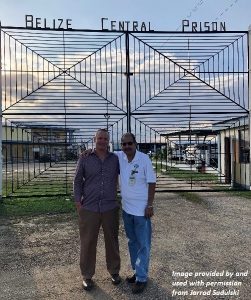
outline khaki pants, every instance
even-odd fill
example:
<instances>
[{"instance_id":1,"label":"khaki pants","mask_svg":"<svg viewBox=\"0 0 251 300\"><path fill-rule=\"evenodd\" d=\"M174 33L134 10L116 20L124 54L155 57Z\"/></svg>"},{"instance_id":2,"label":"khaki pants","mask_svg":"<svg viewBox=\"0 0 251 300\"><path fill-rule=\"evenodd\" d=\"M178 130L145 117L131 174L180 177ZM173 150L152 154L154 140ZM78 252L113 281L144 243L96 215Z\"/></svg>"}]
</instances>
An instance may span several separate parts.
<instances>
[{"instance_id":1,"label":"khaki pants","mask_svg":"<svg viewBox=\"0 0 251 300\"><path fill-rule=\"evenodd\" d=\"M107 270L111 274L118 274L120 270L120 264L119 245L118 241L119 219L119 210L120 209L116 208L109 211L102 213L98 213L82 209L80 211L79 225L81 246L80 253L80 267L83 278L87 279L91 279L95 273L96 259L96 253L97 243L99 232L101 224L103 229L104 234L106 257Z\"/></svg>"}]
</instances>

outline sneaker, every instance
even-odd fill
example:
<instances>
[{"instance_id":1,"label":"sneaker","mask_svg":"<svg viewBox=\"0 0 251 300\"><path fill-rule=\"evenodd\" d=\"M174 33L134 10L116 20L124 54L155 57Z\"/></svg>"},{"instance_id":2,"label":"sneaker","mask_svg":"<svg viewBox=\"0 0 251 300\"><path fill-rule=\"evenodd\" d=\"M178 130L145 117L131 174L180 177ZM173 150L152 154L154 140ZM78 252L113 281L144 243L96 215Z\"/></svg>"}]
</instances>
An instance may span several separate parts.
<instances>
[{"instance_id":1,"label":"sneaker","mask_svg":"<svg viewBox=\"0 0 251 300\"><path fill-rule=\"evenodd\" d=\"M136 275L134 274L133 276L129 277L126 278L127 283L135 283L136 281Z\"/></svg>"},{"instance_id":2,"label":"sneaker","mask_svg":"<svg viewBox=\"0 0 251 300\"><path fill-rule=\"evenodd\" d=\"M133 286L132 289L132 293L134 294L138 294L143 292L147 284L147 282L142 282L136 281Z\"/></svg>"},{"instance_id":3,"label":"sneaker","mask_svg":"<svg viewBox=\"0 0 251 300\"><path fill-rule=\"evenodd\" d=\"M94 284L93 280L91 279L84 279L83 282L83 286L84 290L89 291L93 288Z\"/></svg>"},{"instance_id":4,"label":"sneaker","mask_svg":"<svg viewBox=\"0 0 251 300\"><path fill-rule=\"evenodd\" d=\"M121 276L120 278L119 274L112 274L111 277L112 282L114 285L118 285L121 281Z\"/></svg>"}]
</instances>

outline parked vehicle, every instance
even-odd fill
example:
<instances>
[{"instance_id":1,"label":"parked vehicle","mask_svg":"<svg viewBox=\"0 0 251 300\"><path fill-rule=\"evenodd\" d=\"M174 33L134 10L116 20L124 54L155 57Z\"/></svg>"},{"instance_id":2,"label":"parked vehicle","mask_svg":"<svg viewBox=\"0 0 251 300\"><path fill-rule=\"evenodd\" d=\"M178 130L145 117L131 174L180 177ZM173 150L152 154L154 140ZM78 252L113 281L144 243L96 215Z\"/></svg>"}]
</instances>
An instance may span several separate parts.
<instances>
[{"instance_id":1,"label":"parked vehicle","mask_svg":"<svg viewBox=\"0 0 251 300\"><path fill-rule=\"evenodd\" d=\"M195 163L198 158L199 153L198 153L199 151L198 147L195 145L191 145L187 146L184 152L184 159L186 163L191 164L195 164Z\"/></svg>"},{"instance_id":2,"label":"parked vehicle","mask_svg":"<svg viewBox=\"0 0 251 300\"><path fill-rule=\"evenodd\" d=\"M217 167L218 163L218 155L217 144L213 144L205 143L204 144L192 145L187 146L184 152L184 161L189 164L196 164L197 166L206 165L214 167Z\"/></svg>"},{"instance_id":3,"label":"parked vehicle","mask_svg":"<svg viewBox=\"0 0 251 300\"><path fill-rule=\"evenodd\" d=\"M171 160L178 161L182 161L184 158L184 151L180 148L178 149L172 149L171 154Z\"/></svg>"}]
</instances>

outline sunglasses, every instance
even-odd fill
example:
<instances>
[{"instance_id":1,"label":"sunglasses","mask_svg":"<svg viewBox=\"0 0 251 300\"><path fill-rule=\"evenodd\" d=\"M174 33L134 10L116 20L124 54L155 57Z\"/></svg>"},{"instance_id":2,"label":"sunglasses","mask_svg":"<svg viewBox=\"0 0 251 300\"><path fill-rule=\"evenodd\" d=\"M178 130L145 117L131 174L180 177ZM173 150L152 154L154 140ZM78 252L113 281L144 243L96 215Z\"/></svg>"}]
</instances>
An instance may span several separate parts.
<instances>
[{"instance_id":1,"label":"sunglasses","mask_svg":"<svg viewBox=\"0 0 251 300\"><path fill-rule=\"evenodd\" d=\"M126 146L127 145L132 146L133 144L133 142L129 141L131 142L126 142L120 143L123 145L121 146Z\"/></svg>"}]
</instances>

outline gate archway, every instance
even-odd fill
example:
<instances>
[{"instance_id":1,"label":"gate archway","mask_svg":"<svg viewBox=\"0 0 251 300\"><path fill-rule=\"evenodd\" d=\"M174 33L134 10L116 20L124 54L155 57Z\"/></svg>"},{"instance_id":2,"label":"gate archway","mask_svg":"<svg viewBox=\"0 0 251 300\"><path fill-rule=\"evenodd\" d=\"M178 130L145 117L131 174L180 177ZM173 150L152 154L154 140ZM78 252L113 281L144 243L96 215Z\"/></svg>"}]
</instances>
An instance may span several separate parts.
<instances>
[{"instance_id":1,"label":"gate archway","mask_svg":"<svg viewBox=\"0 0 251 300\"><path fill-rule=\"evenodd\" d=\"M162 191L219 189L231 186L249 186L249 133L248 84L248 61L247 32L130 32L83 30L42 30L7 27L1 27L1 65L3 134L3 195L70 194L76 160L81 149L93 147L93 135L97 129L107 127L111 134L111 146L114 150L119 148L121 134L127 131L135 133L140 149L150 154L158 175L158 190Z\"/></svg>"}]
</instances>

